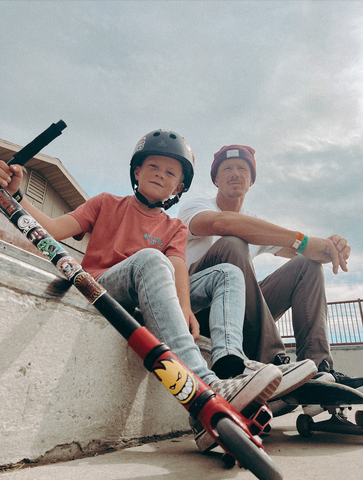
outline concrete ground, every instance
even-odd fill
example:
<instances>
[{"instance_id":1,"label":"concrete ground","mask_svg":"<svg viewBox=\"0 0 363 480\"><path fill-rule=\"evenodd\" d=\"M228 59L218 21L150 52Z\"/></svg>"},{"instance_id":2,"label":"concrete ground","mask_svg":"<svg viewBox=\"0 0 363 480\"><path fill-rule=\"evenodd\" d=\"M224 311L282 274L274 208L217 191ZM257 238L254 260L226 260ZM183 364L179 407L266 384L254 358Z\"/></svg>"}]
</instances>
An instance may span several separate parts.
<instances>
[{"instance_id":1,"label":"concrete ground","mask_svg":"<svg viewBox=\"0 0 363 480\"><path fill-rule=\"evenodd\" d=\"M206 478L213 480L235 479L240 480L252 480L256 478L252 473L236 466L230 469L225 468L221 459L221 450L219 446L207 455L198 454L192 435L186 435L179 438L165 440L125 449L116 452L68 462L30 468L25 465L17 470L0 473L0 479L7 480L127 480L131 479L144 480L190 480ZM309 439L302 438L295 429L296 418L301 412L300 406L295 412L273 419L271 432L263 437L263 443L266 451L283 473L285 480L357 480L363 478L363 436L334 434L317 432ZM356 407L347 415L353 420ZM322 413L317 419L329 418L327 413Z\"/></svg>"}]
</instances>

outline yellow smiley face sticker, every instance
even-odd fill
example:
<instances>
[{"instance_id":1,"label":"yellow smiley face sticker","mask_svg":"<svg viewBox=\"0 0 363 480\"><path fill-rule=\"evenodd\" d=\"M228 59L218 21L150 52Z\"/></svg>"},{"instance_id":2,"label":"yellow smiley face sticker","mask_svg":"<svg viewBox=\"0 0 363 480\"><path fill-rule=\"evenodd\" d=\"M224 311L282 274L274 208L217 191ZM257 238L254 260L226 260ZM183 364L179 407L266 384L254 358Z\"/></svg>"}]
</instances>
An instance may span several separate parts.
<instances>
[{"instance_id":1,"label":"yellow smiley face sticker","mask_svg":"<svg viewBox=\"0 0 363 480\"><path fill-rule=\"evenodd\" d=\"M197 388L196 382L193 376L177 361L171 358L167 360L162 360L159 362L164 367L154 369L154 373L158 376L160 380L169 391L180 403L185 404L189 402L193 398Z\"/></svg>"}]
</instances>

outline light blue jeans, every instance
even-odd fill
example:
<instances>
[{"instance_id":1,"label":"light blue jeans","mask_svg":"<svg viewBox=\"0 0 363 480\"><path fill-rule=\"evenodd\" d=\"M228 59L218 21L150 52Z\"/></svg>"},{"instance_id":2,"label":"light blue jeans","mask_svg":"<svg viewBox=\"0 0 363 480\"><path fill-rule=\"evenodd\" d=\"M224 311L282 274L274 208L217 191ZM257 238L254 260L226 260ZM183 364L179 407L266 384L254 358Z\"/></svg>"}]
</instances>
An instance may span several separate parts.
<instances>
[{"instance_id":1,"label":"light blue jeans","mask_svg":"<svg viewBox=\"0 0 363 480\"><path fill-rule=\"evenodd\" d=\"M218 378L208 367L190 333L180 306L175 287L174 268L165 255L155 249L143 249L127 259L112 267L97 280L107 290L112 297L130 311L137 307L141 310L145 325L158 339L170 347L174 354L208 385ZM245 358L242 348L245 298L245 286L243 274L239 268L229 264L219 264L190 276L190 293L192 309L194 313L210 306L210 326L212 347L211 360L212 365L220 358L226 355L235 355L241 358Z\"/></svg>"}]
</instances>

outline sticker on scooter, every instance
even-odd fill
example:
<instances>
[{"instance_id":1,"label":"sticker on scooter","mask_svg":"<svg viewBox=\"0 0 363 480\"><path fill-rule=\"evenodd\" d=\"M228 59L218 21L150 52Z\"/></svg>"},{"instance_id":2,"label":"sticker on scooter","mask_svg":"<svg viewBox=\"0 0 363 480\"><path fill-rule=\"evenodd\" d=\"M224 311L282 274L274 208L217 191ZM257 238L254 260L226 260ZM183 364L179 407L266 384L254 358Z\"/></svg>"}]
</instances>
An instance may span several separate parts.
<instances>
[{"instance_id":1,"label":"sticker on scooter","mask_svg":"<svg viewBox=\"0 0 363 480\"><path fill-rule=\"evenodd\" d=\"M162 368L154 368L154 372L163 384L181 404L186 404L192 400L197 390L197 384L193 376L185 369L181 363L172 358L160 360L158 363L162 364Z\"/></svg>"},{"instance_id":2,"label":"sticker on scooter","mask_svg":"<svg viewBox=\"0 0 363 480\"><path fill-rule=\"evenodd\" d=\"M65 251L53 238L44 238L46 239L42 239L38 244L37 247L42 254L50 261L58 254Z\"/></svg>"},{"instance_id":3,"label":"sticker on scooter","mask_svg":"<svg viewBox=\"0 0 363 480\"><path fill-rule=\"evenodd\" d=\"M89 274L85 272L84 273L80 273L76 276L74 280L74 284L79 291L93 304L100 297L107 291Z\"/></svg>"},{"instance_id":4,"label":"sticker on scooter","mask_svg":"<svg viewBox=\"0 0 363 480\"><path fill-rule=\"evenodd\" d=\"M48 238L49 236L48 232L44 229L40 227L37 227L32 231L28 237L31 243L35 244L41 240L45 238Z\"/></svg>"},{"instance_id":5,"label":"sticker on scooter","mask_svg":"<svg viewBox=\"0 0 363 480\"><path fill-rule=\"evenodd\" d=\"M24 235L28 235L29 231L40 225L30 216L28 215L23 215L18 219L17 224L19 228Z\"/></svg>"},{"instance_id":6,"label":"sticker on scooter","mask_svg":"<svg viewBox=\"0 0 363 480\"><path fill-rule=\"evenodd\" d=\"M81 270L82 266L74 259L70 256L64 256L66 257L62 257L57 263L56 266L60 272L64 274L68 280L71 280L75 274Z\"/></svg>"},{"instance_id":7,"label":"sticker on scooter","mask_svg":"<svg viewBox=\"0 0 363 480\"><path fill-rule=\"evenodd\" d=\"M19 211L23 209L11 199L10 195L8 196L7 192L3 191L4 192L0 192L0 207L4 212L9 219L11 219L14 214Z\"/></svg>"}]
</instances>

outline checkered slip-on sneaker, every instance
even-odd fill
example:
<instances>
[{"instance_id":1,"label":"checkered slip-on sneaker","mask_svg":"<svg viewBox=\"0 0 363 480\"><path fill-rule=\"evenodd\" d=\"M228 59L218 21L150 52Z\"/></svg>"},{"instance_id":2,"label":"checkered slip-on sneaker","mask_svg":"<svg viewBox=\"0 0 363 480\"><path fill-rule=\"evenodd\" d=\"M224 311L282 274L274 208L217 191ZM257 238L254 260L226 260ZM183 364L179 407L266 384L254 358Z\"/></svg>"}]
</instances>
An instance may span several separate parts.
<instances>
[{"instance_id":1,"label":"checkered slip-on sneaker","mask_svg":"<svg viewBox=\"0 0 363 480\"><path fill-rule=\"evenodd\" d=\"M214 391L220 395L232 405L237 410L241 412L251 403L258 405L256 410L268 400L278 387L282 379L282 375L278 367L271 364L266 365L262 363L262 367L255 372L249 375L241 375L232 379L218 380L214 381L210 386ZM193 420L190 416L190 424L195 435L195 440L199 450L205 452L213 448L217 445L213 439L203 427L199 420Z\"/></svg>"},{"instance_id":2,"label":"checkered slip-on sneaker","mask_svg":"<svg viewBox=\"0 0 363 480\"><path fill-rule=\"evenodd\" d=\"M317 368L315 364L312 360L307 359L305 360L276 366L282 374L282 380L279 386L268 401L273 401L294 390L308 381L317 374ZM257 371L263 364L253 360L244 360L245 365L249 370L247 371Z\"/></svg>"}]
</instances>

